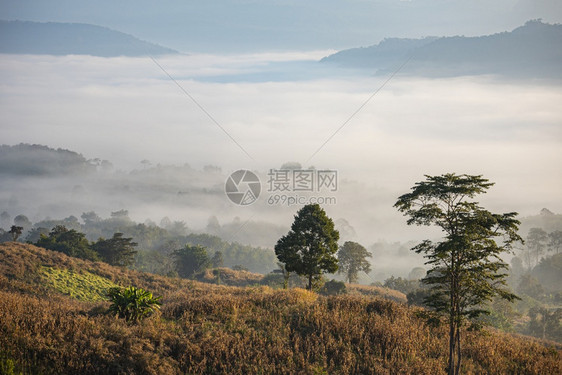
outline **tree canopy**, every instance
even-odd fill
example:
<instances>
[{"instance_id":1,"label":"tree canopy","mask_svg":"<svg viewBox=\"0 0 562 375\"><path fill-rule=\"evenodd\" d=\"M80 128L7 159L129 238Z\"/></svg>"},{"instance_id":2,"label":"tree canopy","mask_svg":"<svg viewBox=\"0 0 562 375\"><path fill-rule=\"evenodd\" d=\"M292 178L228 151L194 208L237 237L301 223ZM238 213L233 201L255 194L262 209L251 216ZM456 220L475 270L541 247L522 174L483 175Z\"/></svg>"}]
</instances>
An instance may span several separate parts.
<instances>
[{"instance_id":1,"label":"tree canopy","mask_svg":"<svg viewBox=\"0 0 562 375\"><path fill-rule=\"evenodd\" d=\"M92 244L92 249L98 253L102 260L109 264L119 266L129 266L133 264L135 255L138 251L134 250L138 243L133 242L131 238L123 237L123 233L115 233L111 239L106 239L100 238L99 240Z\"/></svg>"},{"instance_id":2,"label":"tree canopy","mask_svg":"<svg viewBox=\"0 0 562 375\"><path fill-rule=\"evenodd\" d=\"M472 200L475 196L486 192L493 184L481 176L446 174L439 176L425 176L426 180L415 184L410 192L399 197L394 207L410 218L406 221L410 225L435 225L445 233L442 241L436 243L426 240L411 249L425 256L430 269L422 281L431 286L430 293L424 303L439 313L447 316L449 325L449 353L448 370L449 374L459 374L461 359L461 325L465 319L475 318L481 314L487 312L485 306L495 295L511 301L517 297L506 289L505 274L501 272L508 267L500 257L502 252L511 250L514 243L523 239L517 234L519 221L515 219L517 213L494 214L479 206L478 202Z\"/></svg>"},{"instance_id":3,"label":"tree canopy","mask_svg":"<svg viewBox=\"0 0 562 375\"><path fill-rule=\"evenodd\" d=\"M371 264L367 259L373 255L364 248L361 244L351 241L346 241L343 246L339 250L337 254L339 265L338 273L345 273L347 279L349 283L356 283L358 279L358 275L360 271L367 273L371 272Z\"/></svg>"},{"instance_id":4,"label":"tree canopy","mask_svg":"<svg viewBox=\"0 0 562 375\"><path fill-rule=\"evenodd\" d=\"M200 245L186 245L182 248L174 251L173 254L178 274L182 277L188 278L193 276L197 273L207 268L211 265L211 261L208 256L206 248Z\"/></svg>"},{"instance_id":5,"label":"tree canopy","mask_svg":"<svg viewBox=\"0 0 562 375\"><path fill-rule=\"evenodd\" d=\"M338 261L335 255L338 249L339 232L335 228L332 220L318 204L308 204L298 211L290 230L287 235L280 238L275 246L275 252L280 262L284 263L286 271L308 277L308 289L312 291L313 281L324 273L335 273L338 269Z\"/></svg>"},{"instance_id":6,"label":"tree canopy","mask_svg":"<svg viewBox=\"0 0 562 375\"><path fill-rule=\"evenodd\" d=\"M71 256L92 260L99 260L98 254L90 248L90 244L84 234L73 229L69 230L65 226L57 225L49 232L48 236L42 234L36 244L37 246L52 250L59 251Z\"/></svg>"}]
</instances>

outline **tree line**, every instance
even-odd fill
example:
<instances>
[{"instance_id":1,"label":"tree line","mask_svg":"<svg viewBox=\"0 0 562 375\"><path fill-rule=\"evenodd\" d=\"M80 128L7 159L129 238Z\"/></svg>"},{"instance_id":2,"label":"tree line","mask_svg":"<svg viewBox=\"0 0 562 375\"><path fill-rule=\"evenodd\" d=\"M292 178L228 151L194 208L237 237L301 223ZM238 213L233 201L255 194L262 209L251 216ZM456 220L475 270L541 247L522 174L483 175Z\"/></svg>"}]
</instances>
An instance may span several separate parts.
<instances>
[{"instance_id":1,"label":"tree line","mask_svg":"<svg viewBox=\"0 0 562 375\"><path fill-rule=\"evenodd\" d=\"M46 235L42 234L34 245L48 249L61 252L67 255L84 259L95 261L103 261L111 265L116 266L128 267L133 264L136 251L135 247L138 245L132 238L124 237L122 233L114 233L112 237L108 239L100 238L96 241L92 242L88 241L84 234L73 229L68 229L62 225L57 225Z\"/></svg>"},{"instance_id":2,"label":"tree line","mask_svg":"<svg viewBox=\"0 0 562 375\"><path fill-rule=\"evenodd\" d=\"M49 219L43 220L33 223L22 213L13 218L5 211L0 213L0 226L7 229L12 225L19 227L18 234L14 236L11 229L7 230L0 229L0 242L18 240L36 244L42 235L49 236L50 231L57 226L63 226L69 230L73 230L84 234L87 240L94 242L101 238L111 238L114 233L123 233L123 237L132 238L137 245L131 268L139 270L163 275L167 275L175 272L172 252L186 245L200 245L206 247L210 257L216 252L221 252L224 266L232 268L237 266L244 267L253 272L267 273L276 268L275 255L270 249L226 241L217 236L204 233L195 233L190 230L183 221L173 221L167 218L162 219L159 226L153 222L137 223L129 218L128 211L122 209L111 213L110 218L103 218L93 211L83 213L80 217L83 223L75 215L59 220Z\"/></svg>"}]
</instances>

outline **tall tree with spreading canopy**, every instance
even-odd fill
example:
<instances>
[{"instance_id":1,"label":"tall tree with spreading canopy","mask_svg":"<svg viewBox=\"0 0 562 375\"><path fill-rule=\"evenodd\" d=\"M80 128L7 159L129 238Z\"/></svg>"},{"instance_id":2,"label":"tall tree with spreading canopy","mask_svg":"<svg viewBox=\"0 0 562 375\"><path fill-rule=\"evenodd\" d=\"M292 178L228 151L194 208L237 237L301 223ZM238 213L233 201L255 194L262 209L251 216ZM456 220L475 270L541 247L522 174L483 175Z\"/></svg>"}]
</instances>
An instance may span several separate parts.
<instances>
[{"instance_id":1,"label":"tall tree with spreading canopy","mask_svg":"<svg viewBox=\"0 0 562 375\"><path fill-rule=\"evenodd\" d=\"M446 316L449 324L449 345L448 374L459 374L461 363L461 328L466 319L473 319L486 312L486 303L496 296L512 301L518 297L507 290L505 279L507 275L501 271L508 268L499 255L504 252L510 252L514 243L522 240L517 232L520 222L516 219L517 213L494 214L484 209L473 199L476 195L484 193L494 184L481 176L448 174L438 176L425 176L426 180L415 184L411 192L400 196L394 207L409 217L407 221L408 225L435 225L444 232L443 240L436 243L426 240L411 249L425 256L430 269L422 282L431 286L429 295L423 302L438 313Z\"/></svg>"},{"instance_id":2,"label":"tall tree with spreading canopy","mask_svg":"<svg viewBox=\"0 0 562 375\"><path fill-rule=\"evenodd\" d=\"M288 234L280 238L275 246L275 252L280 262L284 263L286 272L294 272L302 276L306 276L308 280L308 289L312 290L314 279L325 273L335 273L338 269L338 261L335 255L338 249L339 232L335 228L332 220L318 204L309 204L299 210Z\"/></svg>"},{"instance_id":3,"label":"tall tree with spreading canopy","mask_svg":"<svg viewBox=\"0 0 562 375\"><path fill-rule=\"evenodd\" d=\"M121 266L126 267L132 265L134 262L134 258L137 252L135 248L138 244L131 238L123 237L123 233L115 233L111 239L105 239L101 238L92 245L92 249L97 252L103 261L114 266Z\"/></svg>"},{"instance_id":4,"label":"tall tree with spreading canopy","mask_svg":"<svg viewBox=\"0 0 562 375\"><path fill-rule=\"evenodd\" d=\"M360 271L367 273L371 272L371 265L367 259L373 255L369 252L361 244L351 241L346 241L343 246L339 250L337 254L339 265L338 273L344 273L349 283L356 283L358 279L358 275Z\"/></svg>"},{"instance_id":5,"label":"tall tree with spreading canopy","mask_svg":"<svg viewBox=\"0 0 562 375\"><path fill-rule=\"evenodd\" d=\"M187 244L183 248L176 250L172 253L175 259L175 263L178 274L182 277L188 278L205 269L210 267L211 263L211 260L208 255L206 248L200 245L192 245Z\"/></svg>"}]
</instances>

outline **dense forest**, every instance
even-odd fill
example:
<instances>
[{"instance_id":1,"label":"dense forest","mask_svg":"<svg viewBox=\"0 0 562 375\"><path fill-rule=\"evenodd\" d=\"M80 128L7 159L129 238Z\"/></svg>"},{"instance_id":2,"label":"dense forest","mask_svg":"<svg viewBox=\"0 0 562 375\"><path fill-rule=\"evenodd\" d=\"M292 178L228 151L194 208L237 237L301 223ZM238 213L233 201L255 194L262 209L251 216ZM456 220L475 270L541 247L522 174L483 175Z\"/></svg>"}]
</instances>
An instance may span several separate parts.
<instances>
[{"instance_id":1,"label":"dense forest","mask_svg":"<svg viewBox=\"0 0 562 375\"><path fill-rule=\"evenodd\" d=\"M244 245L234 242L227 242L217 236L204 233L190 233L184 222L177 221L173 222L166 218L161 221L160 226L153 223L136 223L129 218L127 210L120 210L111 213L109 218L103 219L94 212L86 212L81 215L81 220L74 216L59 220L47 219L32 224L25 215L16 215L10 225L11 217L5 210L1 215L2 227L7 229L0 229L0 238L4 241L12 240L12 235L8 233L11 225L22 226L21 239L27 242L36 243L44 236L48 236L53 229L58 226L84 234L85 239L92 242L97 241L101 238L106 239L112 238L115 233L122 233L124 237L133 238L137 248L131 268L165 275L174 272L170 260L173 251L187 244L194 245L201 245L207 248L211 257L219 251L222 255L224 266L229 267L239 266L254 272L267 273L276 268L273 252L269 249Z\"/></svg>"}]
</instances>

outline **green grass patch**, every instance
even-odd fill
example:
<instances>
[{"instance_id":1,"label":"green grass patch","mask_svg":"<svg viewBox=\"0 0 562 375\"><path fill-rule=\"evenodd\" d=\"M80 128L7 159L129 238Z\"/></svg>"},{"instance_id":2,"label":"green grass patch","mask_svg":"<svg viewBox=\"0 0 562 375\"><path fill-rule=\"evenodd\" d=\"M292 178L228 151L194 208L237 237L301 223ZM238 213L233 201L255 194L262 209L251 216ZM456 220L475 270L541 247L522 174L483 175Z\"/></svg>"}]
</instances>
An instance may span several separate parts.
<instances>
[{"instance_id":1,"label":"green grass patch","mask_svg":"<svg viewBox=\"0 0 562 375\"><path fill-rule=\"evenodd\" d=\"M106 300L105 294L109 288L119 286L106 278L85 271L79 272L75 272L70 270L51 267L42 267L40 270L42 278L47 286L61 293L65 294L82 301L97 301Z\"/></svg>"}]
</instances>

